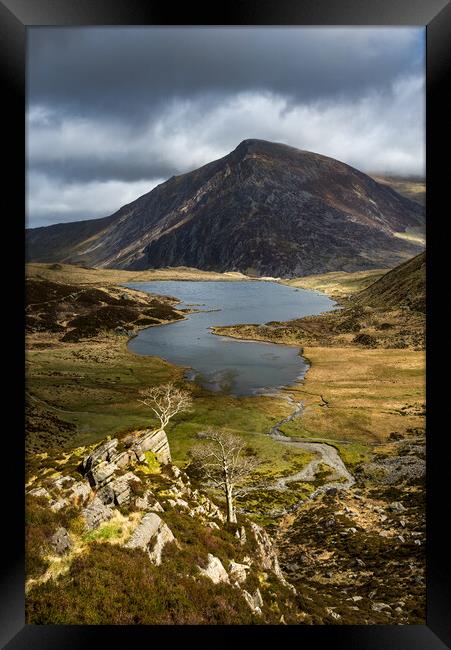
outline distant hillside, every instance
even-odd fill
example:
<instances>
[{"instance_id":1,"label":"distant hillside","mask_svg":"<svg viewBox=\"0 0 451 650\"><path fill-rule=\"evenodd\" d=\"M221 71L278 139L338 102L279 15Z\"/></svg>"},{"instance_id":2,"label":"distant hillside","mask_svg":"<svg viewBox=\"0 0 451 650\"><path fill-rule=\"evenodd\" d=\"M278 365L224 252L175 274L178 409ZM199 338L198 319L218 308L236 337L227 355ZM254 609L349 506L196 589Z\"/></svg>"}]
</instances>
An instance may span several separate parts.
<instances>
[{"instance_id":1,"label":"distant hillside","mask_svg":"<svg viewBox=\"0 0 451 650\"><path fill-rule=\"evenodd\" d=\"M424 206L426 199L426 187L425 180L417 177L406 177L372 174L368 174L381 184L387 185L400 194L411 200L415 201Z\"/></svg>"},{"instance_id":2,"label":"distant hillside","mask_svg":"<svg viewBox=\"0 0 451 650\"><path fill-rule=\"evenodd\" d=\"M236 271L259 276L293 277L332 271L356 271L377 268L389 268L422 251L421 243L398 234L424 227L424 212L421 206L348 165L328 157L280 144L259 140L244 140L233 152L190 173L173 177L105 219L64 224L29 230L27 234L27 259L36 262L61 262L107 268L139 270L172 266L185 266L211 271Z\"/></svg>"},{"instance_id":3,"label":"distant hillside","mask_svg":"<svg viewBox=\"0 0 451 650\"><path fill-rule=\"evenodd\" d=\"M425 313L426 307L426 253L424 252L398 266L385 274L377 281L357 294L353 299L358 303L377 308L394 308L404 305L409 306L411 310Z\"/></svg>"}]
</instances>

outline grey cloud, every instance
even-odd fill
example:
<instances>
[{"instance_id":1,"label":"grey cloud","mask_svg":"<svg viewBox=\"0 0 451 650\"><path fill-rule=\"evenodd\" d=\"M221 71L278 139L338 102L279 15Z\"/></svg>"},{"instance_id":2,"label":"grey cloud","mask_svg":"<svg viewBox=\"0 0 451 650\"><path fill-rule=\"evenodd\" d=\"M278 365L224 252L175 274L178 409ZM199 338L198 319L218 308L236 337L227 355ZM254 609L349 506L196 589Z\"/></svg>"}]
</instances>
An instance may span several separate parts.
<instances>
[{"instance_id":1,"label":"grey cloud","mask_svg":"<svg viewBox=\"0 0 451 650\"><path fill-rule=\"evenodd\" d=\"M120 159L105 160L101 162L94 160L87 154L85 158L77 160L66 160L59 162L42 162L38 161L32 166L34 170L54 179L55 184L69 180L78 183L82 182L115 180L120 181L138 181L156 177L166 179L185 170L179 170L167 164L156 161L147 163L138 160Z\"/></svg>"},{"instance_id":2,"label":"grey cloud","mask_svg":"<svg viewBox=\"0 0 451 650\"><path fill-rule=\"evenodd\" d=\"M268 90L290 97L295 101L305 102L325 97L357 95L368 88L387 88L399 74L417 71L422 64L420 51L412 51L419 31L393 28L204 28L92 28L35 28L30 30L28 90L30 102L57 105L74 115L101 112L106 115L147 115L158 110L172 98L197 97L204 94L221 96L230 93Z\"/></svg>"}]
</instances>

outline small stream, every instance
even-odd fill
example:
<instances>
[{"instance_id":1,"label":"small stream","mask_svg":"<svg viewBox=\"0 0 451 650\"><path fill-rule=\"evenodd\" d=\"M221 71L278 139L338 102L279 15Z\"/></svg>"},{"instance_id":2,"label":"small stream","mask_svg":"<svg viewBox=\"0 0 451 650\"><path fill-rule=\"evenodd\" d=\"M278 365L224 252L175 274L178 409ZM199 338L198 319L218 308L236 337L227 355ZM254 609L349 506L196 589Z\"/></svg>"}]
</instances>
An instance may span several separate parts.
<instances>
[{"instance_id":1,"label":"small stream","mask_svg":"<svg viewBox=\"0 0 451 650\"><path fill-rule=\"evenodd\" d=\"M264 483L247 488L242 492L249 492L263 489L282 491L287 490L289 483L297 481L313 481L321 464L326 465L337 473L337 478L322 485L310 495L311 499L315 498L318 494L332 488L339 490L349 489L355 483L355 479L346 467L335 447L331 444L303 439L285 435L279 428L297 418L303 415L303 402L295 402L290 396L286 396L287 401L294 406L292 413L272 427L267 434L279 443L302 449L306 451L318 455L305 467L296 473L282 477L269 484ZM302 505L301 501L298 505Z\"/></svg>"},{"instance_id":2,"label":"small stream","mask_svg":"<svg viewBox=\"0 0 451 650\"><path fill-rule=\"evenodd\" d=\"M196 310L183 320L142 330L128 344L130 350L138 354L162 357L172 363L186 368L186 376L213 392L222 391L237 395L266 394L281 397L280 389L304 378L309 366L300 354L297 346L241 340L212 334L211 327L251 323L262 324L276 320L283 321L329 311L337 305L323 293L299 289L268 281L153 281L126 284L128 287L159 295L170 295L181 301L178 308ZM340 457L336 448L329 444L284 435L280 427L303 415L303 405L294 401L290 395L284 394L285 398L293 407L292 413L272 427L266 434L281 444L296 447L315 454L315 458L299 472L278 479L272 483L252 486L244 491L265 490L286 491L290 483L297 481L313 481L321 464L329 466L338 478L323 485L312 493L311 498L331 487L347 489L355 482Z\"/></svg>"}]
</instances>

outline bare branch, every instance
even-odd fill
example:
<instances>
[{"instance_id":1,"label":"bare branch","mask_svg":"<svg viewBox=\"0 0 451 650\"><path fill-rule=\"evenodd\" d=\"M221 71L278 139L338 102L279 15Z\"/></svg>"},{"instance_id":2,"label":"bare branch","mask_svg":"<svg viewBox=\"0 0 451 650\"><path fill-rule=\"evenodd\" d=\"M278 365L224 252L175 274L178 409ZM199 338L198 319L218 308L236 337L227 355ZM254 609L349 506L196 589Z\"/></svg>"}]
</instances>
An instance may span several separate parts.
<instances>
[{"instance_id":1,"label":"bare branch","mask_svg":"<svg viewBox=\"0 0 451 650\"><path fill-rule=\"evenodd\" d=\"M226 497L228 521L236 522L236 517L234 509L234 496L236 492L236 486L244 482L252 473L259 463L254 457L243 456L245 444L242 438L224 431L218 431L213 428L198 434L199 438L206 441L195 446L191 451L191 455L201 474L206 480L222 488Z\"/></svg>"},{"instance_id":2,"label":"bare branch","mask_svg":"<svg viewBox=\"0 0 451 650\"><path fill-rule=\"evenodd\" d=\"M160 422L161 429L164 429L172 418L181 411L189 410L192 404L192 399L191 395L188 391L178 387L172 382L153 387L148 387L140 391L141 398L138 401L151 409Z\"/></svg>"}]
</instances>

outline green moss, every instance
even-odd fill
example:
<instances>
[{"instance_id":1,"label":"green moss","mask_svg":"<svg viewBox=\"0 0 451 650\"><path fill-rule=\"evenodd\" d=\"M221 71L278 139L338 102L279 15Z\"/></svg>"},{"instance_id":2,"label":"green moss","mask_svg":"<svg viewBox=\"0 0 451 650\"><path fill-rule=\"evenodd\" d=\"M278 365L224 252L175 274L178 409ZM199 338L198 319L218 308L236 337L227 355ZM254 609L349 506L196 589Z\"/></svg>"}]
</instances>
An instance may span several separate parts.
<instances>
[{"instance_id":1,"label":"green moss","mask_svg":"<svg viewBox=\"0 0 451 650\"><path fill-rule=\"evenodd\" d=\"M121 525L117 524L105 524L95 530L91 531L83 536L84 541L90 542L95 541L105 541L113 539L121 535L123 530Z\"/></svg>"}]
</instances>

